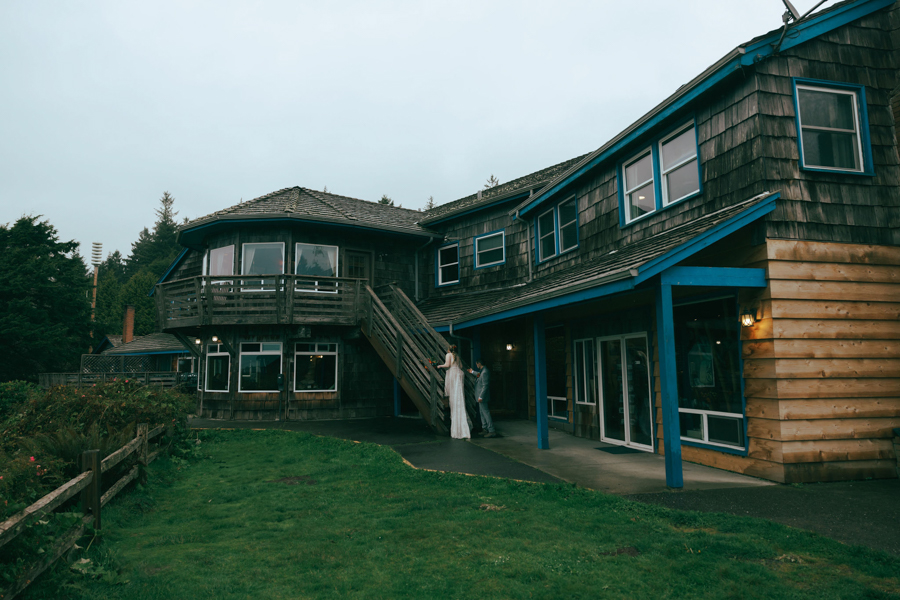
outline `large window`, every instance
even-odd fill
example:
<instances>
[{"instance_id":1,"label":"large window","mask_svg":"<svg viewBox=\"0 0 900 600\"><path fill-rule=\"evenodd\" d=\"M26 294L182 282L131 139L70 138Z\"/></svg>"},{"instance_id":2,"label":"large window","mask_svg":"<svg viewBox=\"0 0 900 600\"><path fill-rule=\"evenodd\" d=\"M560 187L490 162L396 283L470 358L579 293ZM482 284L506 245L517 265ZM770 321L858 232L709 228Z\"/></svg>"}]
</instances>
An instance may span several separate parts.
<instances>
[{"instance_id":1,"label":"large window","mask_svg":"<svg viewBox=\"0 0 900 600\"><path fill-rule=\"evenodd\" d=\"M438 249L437 254L437 286L459 283L460 279L459 250L459 242L444 246Z\"/></svg>"},{"instance_id":2,"label":"large window","mask_svg":"<svg viewBox=\"0 0 900 600\"><path fill-rule=\"evenodd\" d=\"M871 164L867 120L865 108L865 89L860 86L794 79L795 87L801 166L807 169L857 173L863 173L871 170Z\"/></svg>"},{"instance_id":3,"label":"large window","mask_svg":"<svg viewBox=\"0 0 900 600\"><path fill-rule=\"evenodd\" d=\"M297 343L295 347L294 376L294 392L331 392L337 390L338 372L338 354L337 343Z\"/></svg>"},{"instance_id":4,"label":"large window","mask_svg":"<svg viewBox=\"0 0 900 600\"><path fill-rule=\"evenodd\" d=\"M233 275L234 271L234 245L230 245L225 247L210 249L205 257L203 268L203 274L212 276L221 275Z\"/></svg>"},{"instance_id":5,"label":"large window","mask_svg":"<svg viewBox=\"0 0 900 600\"><path fill-rule=\"evenodd\" d=\"M621 165L619 176L621 225L625 225L677 202L698 194L701 190L696 128L692 122L680 127L660 138L653 140L652 144L626 160Z\"/></svg>"},{"instance_id":6,"label":"large window","mask_svg":"<svg viewBox=\"0 0 900 600\"><path fill-rule=\"evenodd\" d=\"M741 385L740 336L736 302L733 296L679 305L674 308L676 360L681 437L685 440L744 449L744 415Z\"/></svg>"},{"instance_id":7,"label":"large window","mask_svg":"<svg viewBox=\"0 0 900 600\"><path fill-rule=\"evenodd\" d=\"M230 356L221 344L209 344L207 348L206 370L205 377L205 391L212 392L227 392L229 388L230 360Z\"/></svg>"},{"instance_id":8,"label":"large window","mask_svg":"<svg viewBox=\"0 0 900 600\"><path fill-rule=\"evenodd\" d=\"M578 247L578 221L577 198L571 197L540 214L536 220L537 260L540 262L572 250Z\"/></svg>"},{"instance_id":9,"label":"large window","mask_svg":"<svg viewBox=\"0 0 900 600\"><path fill-rule=\"evenodd\" d=\"M502 230L475 238L475 268L481 268L503 264L505 261L505 232Z\"/></svg>"},{"instance_id":10,"label":"large window","mask_svg":"<svg viewBox=\"0 0 900 600\"><path fill-rule=\"evenodd\" d=\"M281 343L271 342L259 342L249 343L245 342L240 344L240 392L278 392L278 377L281 373Z\"/></svg>"},{"instance_id":11,"label":"large window","mask_svg":"<svg viewBox=\"0 0 900 600\"><path fill-rule=\"evenodd\" d=\"M298 243L296 247L295 262L295 274L308 277L298 282L298 291L323 292L337 293L336 282L332 280L320 280L315 278L324 277L337 277L338 269L338 246L333 246Z\"/></svg>"},{"instance_id":12,"label":"large window","mask_svg":"<svg viewBox=\"0 0 900 600\"><path fill-rule=\"evenodd\" d=\"M596 363L594 351L594 339L582 339L574 341L574 358L575 364L574 377L575 399L576 403L595 405L597 398L597 389L596 384L597 380Z\"/></svg>"},{"instance_id":13,"label":"large window","mask_svg":"<svg viewBox=\"0 0 900 600\"><path fill-rule=\"evenodd\" d=\"M278 242L276 243L247 243L243 244L242 268L241 275L271 275L284 274L284 243ZM275 278L249 278L242 281L243 289L266 291L273 291L276 283Z\"/></svg>"}]
</instances>

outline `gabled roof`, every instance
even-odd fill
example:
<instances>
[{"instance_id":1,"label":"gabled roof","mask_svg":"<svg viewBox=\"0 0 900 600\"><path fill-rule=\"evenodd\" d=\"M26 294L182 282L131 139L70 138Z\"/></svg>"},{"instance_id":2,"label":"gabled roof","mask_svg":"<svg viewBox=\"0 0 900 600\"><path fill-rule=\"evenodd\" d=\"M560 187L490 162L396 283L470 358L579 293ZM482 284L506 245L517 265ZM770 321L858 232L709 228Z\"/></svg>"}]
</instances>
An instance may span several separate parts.
<instances>
[{"instance_id":1,"label":"gabled roof","mask_svg":"<svg viewBox=\"0 0 900 600\"><path fill-rule=\"evenodd\" d=\"M106 335L100 342L93 351L93 354L101 354L106 350L120 346L122 343L123 335Z\"/></svg>"},{"instance_id":2,"label":"gabled roof","mask_svg":"<svg viewBox=\"0 0 900 600\"><path fill-rule=\"evenodd\" d=\"M416 223L424 216L420 211L392 206L299 187L282 189L248 201L240 203L194 220L180 227L178 241L185 246L198 245L211 227L227 225L240 221L244 222L280 220L309 222L397 233L421 237L442 237Z\"/></svg>"},{"instance_id":3,"label":"gabled roof","mask_svg":"<svg viewBox=\"0 0 900 600\"><path fill-rule=\"evenodd\" d=\"M558 193L599 164L614 158L627 147L725 78L745 67L749 67L775 53L777 44L779 50L785 50L810 40L892 4L895 0L846 0L789 25L788 32L782 39L783 28L776 29L740 45L686 84L611 140L557 176L540 190L509 211L510 215L518 213L524 216Z\"/></svg>"},{"instance_id":4,"label":"gabled roof","mask_svg":"<svg viewBox=\"0 0 900 600\"><path fill-rule=\"evenodd\" d=\"M588 155L585 154L508 182L483 190L480 199L478 193L453 201L441 205L426 211L424 217L418 221L424 225L429 225L465 214L472 211L500 202L511 200L516 197L540 188L577 163Z\"/></svg>"},{"instance_id":5,"label":"gabled roof","mask_svg":"<svg viewBox=\"0 0 900 600\"><path fill-rule=\"evenodd\" d=\"M720 210L613 251L605 256L579 264L527 283L500 290L467 292L431 298L420 304L419 309L433 327L443 328L452 323L456 327L470 326L573 303L629 290L722 238L774 210L778 194L765 193L758 196Z\"/></svg>"},{"instance_id":6,"label":"gabled roof","mask_svg":"<svg viewBox=\"0 0 900 600\"><path fill-rule=\"evenodd\" d=\"M100 354L107 355L129 355L152 354L179 353L188 353L189 351L174 335L163 333L154 333L144 336L136 337L130 342L105 350ZM118 336L120 341L122 336Z\"/></svg>"}]
</instances>

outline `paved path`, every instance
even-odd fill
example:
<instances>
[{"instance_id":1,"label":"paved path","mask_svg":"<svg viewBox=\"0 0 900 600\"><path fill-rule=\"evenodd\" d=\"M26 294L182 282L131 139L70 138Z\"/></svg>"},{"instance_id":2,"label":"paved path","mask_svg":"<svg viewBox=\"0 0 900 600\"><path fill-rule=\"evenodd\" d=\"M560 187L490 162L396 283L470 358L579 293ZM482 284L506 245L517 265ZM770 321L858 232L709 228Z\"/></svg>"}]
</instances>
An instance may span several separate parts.
<instances>
[{"instance_id":1,"label":"paved path","mask_svg":"<svg viewBox=\"0 0 900 600\"><path fill-rule=\"evenodd\" d=\"M704 466L684 463L685 489L672 491L666 487L664 460L660 456L642 452L620 454L614 446L550 430L550 450L537 450L536 424L525 421L501 421L496 424L501 437L488 439L476 438L469 442L450 439L435 435L420 418L384 418L334 421L284 422L245 422L193 419L190 426L200 428L286 429L390 446L417 468L466 473L548 483L566 482L639 501L677 509L727 513L768 519L787 525L810 530L845 543L863 545L900 555L900 479L796 485L782 485Z\"/></svg>"}]
</instances>

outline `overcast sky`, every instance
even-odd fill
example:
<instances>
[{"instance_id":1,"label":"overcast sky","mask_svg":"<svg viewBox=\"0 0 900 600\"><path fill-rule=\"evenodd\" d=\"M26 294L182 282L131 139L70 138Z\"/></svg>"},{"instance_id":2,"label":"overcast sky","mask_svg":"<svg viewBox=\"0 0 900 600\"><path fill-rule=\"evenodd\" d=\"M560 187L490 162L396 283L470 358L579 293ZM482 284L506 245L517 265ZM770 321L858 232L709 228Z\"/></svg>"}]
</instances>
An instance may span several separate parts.
<instances>
[{"instance_id":1,"label":"overcast sky","mask_svg":"<svg viewBox=\"0 0 900 600\"><path fill-rule=\"evenodd\" d=\"M1 2L0 15L0 223L10 223L27 214L41 214L59 230L62 239L82 242L81 255L89 258L91 241L104 243L104 256L117 249L127 256L142 226L152 226L163 191L172 193L179 216L192 219L281 188L297 185L374 201L386 194L405 207L421 209L430 195L439 204L476 192L493 173L502 183L596 149L741 42L781 26L781 0L596 0L588 2L296 2L195 2L162 0L151 2ZM793 0L802 13L816 0Z\"/></svg>"}]
</instances>

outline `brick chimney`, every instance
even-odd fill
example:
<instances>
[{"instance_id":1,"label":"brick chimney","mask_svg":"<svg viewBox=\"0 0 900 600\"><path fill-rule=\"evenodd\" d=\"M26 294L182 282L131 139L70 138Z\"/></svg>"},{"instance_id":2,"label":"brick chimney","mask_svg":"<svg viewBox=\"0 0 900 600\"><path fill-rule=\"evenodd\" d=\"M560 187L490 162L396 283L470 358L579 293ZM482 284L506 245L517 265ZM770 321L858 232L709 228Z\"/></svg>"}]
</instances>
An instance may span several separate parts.
<instances>
[{"instance_id":1,"label":"brick chimney","mask_svg":"<svg viewBox=\"0 0 900 600\"><path fill-rule=\"evenodd\" d=\"M126 305L123 322L123 336L122 340L123 344L132 341L134 337L135 305Z\"/></svg>"}]
</instances>

